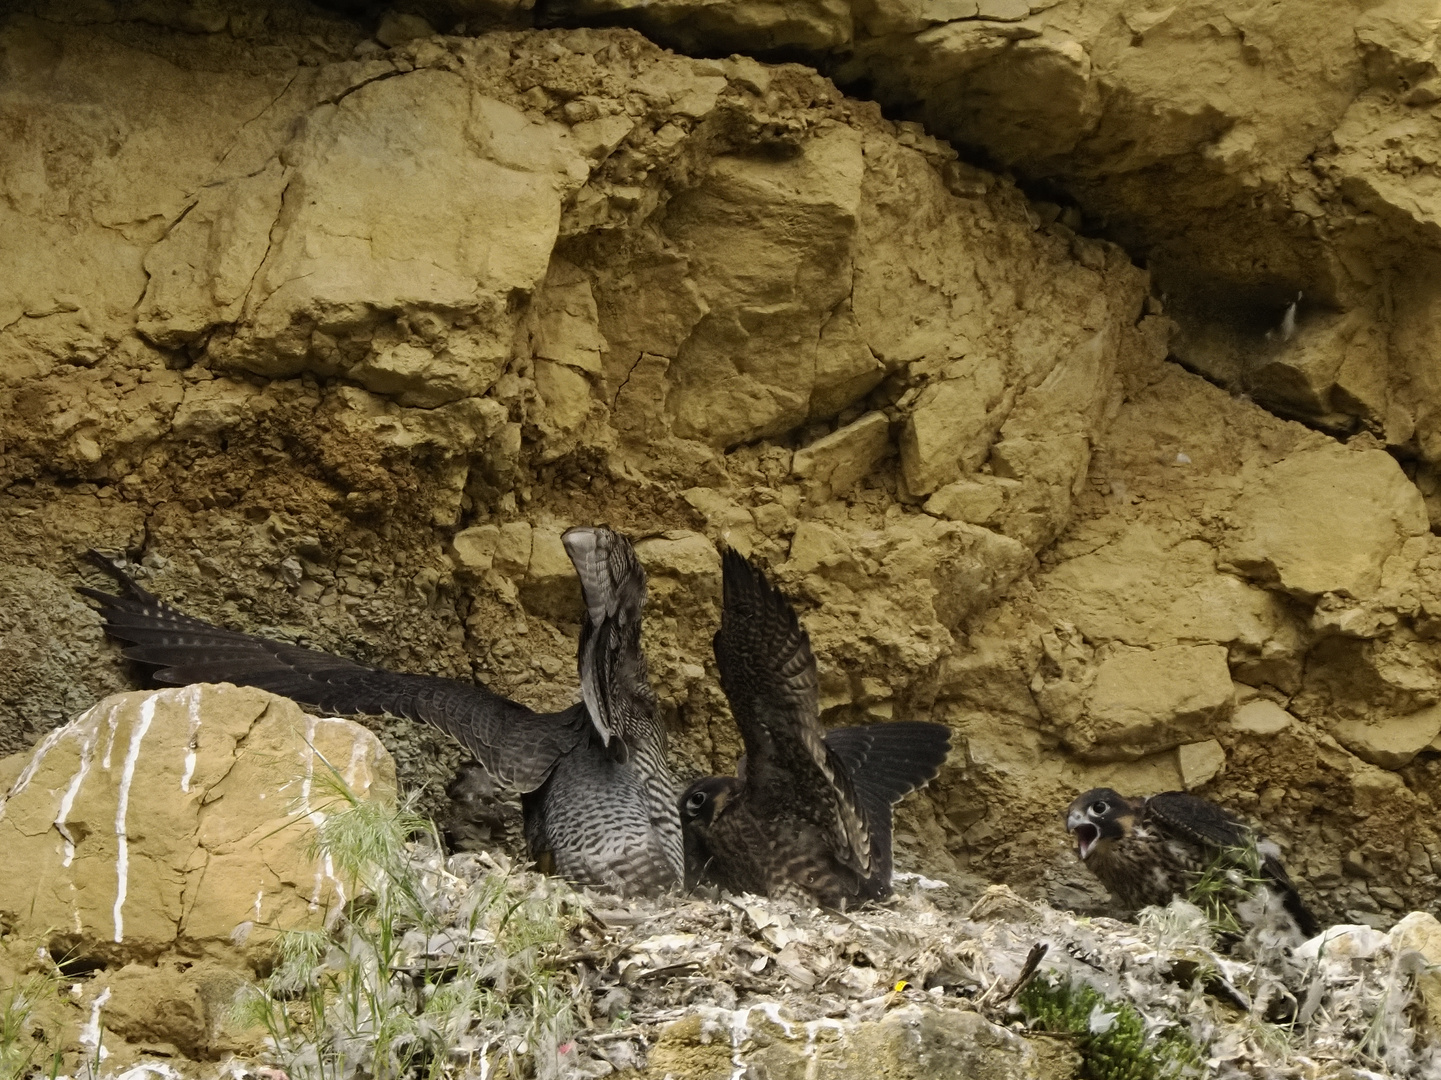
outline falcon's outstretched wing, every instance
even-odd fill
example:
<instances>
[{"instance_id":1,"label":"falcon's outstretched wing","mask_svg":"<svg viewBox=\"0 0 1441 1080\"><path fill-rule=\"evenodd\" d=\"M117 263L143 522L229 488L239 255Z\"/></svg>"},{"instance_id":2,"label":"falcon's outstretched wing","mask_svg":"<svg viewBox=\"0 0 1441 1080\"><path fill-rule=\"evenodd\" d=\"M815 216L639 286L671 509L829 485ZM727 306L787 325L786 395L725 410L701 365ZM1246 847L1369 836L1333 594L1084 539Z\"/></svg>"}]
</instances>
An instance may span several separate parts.
<instances>
[{"instance_id":1,"label":"falcon's outstretched wing","mask_svg":"<svg viewBox=\"0 0 1441 1080\"><path fill-rule=\"evenodd\" d=\"M862 891L877 898L888 894L891 877L891 845L892 807L906 795L934 779L950 750L950 731L945 725L916 721L901 721L831 729L824 740L836 759L843 763L870 832L872 867L867 881L876 886Z\"/></svg>"},{"instance_id":2,"label":"falcon's outstretched wing","mask_svg":"<svg viewBox=\"0 0 1441 1080\"><path fill-rule=\"evenodd\" d=\"M872 872L871 830L845 767L826 744L818 712L818 677L809 639L788 599L753 564L729 548L723 554L723 614L713 645L723 687L746 749L746 790L761 817L773 809L813 823L829 838L837 860L867 878Z\"/></svg>"},{"instance_id":3,"label":"falcon's outstretched wing","mask_svg":"<svg viewBox=\"0 0 1441 1080\"><path fill-rule=\"evenodd\" d=\"M127 658L155 667L154 678L163 683L225 682L261 688L316 708L341 713L390 714L427 722L457 739L502 785L524 792L541 786L559 756L578 744L588 721L582 704L557 714L539 714L482 686L439 677L404 674L364 666L335 655L225 629L187 615L155 598L105 557L92 553L92 560L119 579L126 590L122 596L87 588L79 590L100 603L106 633L130 645L122 651Z\"/></svg>"},{"instance_id":4,"label":"falcon's outstretched wing","mask_svg":"<svg viewBox=\"0 0 1441 1080\"><path fill-rule=\"evenodd\" d=\"M844 765L858 797L864 802L886 811L907 794L934 779L950 751L950 730L943 724L917 721L897 721L883 723L830 729L823 740Z\"/></svg>"}]
</instances>

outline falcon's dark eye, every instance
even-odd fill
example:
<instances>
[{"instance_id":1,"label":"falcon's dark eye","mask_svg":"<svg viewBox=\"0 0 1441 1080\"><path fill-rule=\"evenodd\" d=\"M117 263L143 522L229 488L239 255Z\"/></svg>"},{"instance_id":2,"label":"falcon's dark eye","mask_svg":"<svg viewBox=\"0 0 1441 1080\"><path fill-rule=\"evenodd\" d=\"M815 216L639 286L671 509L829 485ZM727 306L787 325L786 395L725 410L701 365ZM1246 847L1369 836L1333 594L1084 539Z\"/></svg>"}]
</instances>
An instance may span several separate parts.
<instances>
[{"instance_id":1,"label":"falcon's dark eye","mask_svg":"<svg viewBox=\"0 0 1441 1080\"><path fill-rule=\"evenodd\" d=\"M1091 805L1090 812L1095 815L1103 815L1108 811L1109 807L1107 803L1101 799Z\"/></svg>"},{"instance_id":2,"label":"falcon's dark eye","mask_svg":"<svg viewBox=\"0 0 1441 1080\"><path fill-rule=\"evenodd\" d=\"M707 797L703 791L696 791L689 796L686 802L686 809L692 811L698 811L705 804Z\"/></svg>"}]
</instances>

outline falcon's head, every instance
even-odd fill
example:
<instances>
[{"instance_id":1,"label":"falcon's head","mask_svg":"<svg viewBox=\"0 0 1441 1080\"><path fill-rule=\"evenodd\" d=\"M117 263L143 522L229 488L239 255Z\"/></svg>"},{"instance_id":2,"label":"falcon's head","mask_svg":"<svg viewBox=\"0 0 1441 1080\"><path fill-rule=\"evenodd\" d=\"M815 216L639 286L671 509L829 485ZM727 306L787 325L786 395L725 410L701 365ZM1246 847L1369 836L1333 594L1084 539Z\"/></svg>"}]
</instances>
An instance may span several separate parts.
<instances>
[{"instance_id":1,"label":"falcon's head","mask_svg":"<svg viewBox=\"0 0 1441 1080\"><path fill-rule=\"evenodd\" d=\"M1102 853L1113 843L1129 835L1137 820L1137 808L1128 800L1111 788L1094 788L1077 797L1066 812L1066 829L1075 836L1078 856L1084 861L1099 849Z\"/></svg>"},{"instance_id":2,"label":"falcon's head","mask_svg":"<svg viewBox=\"0 0 1441 1080\"><path fill-rule=\"evenodd\" d=\"M709 845L709 831L716 818L740 789L741 781L735 777L713 776L700 779L692 783L682 795L679 806L685 859L685 884L687 889L693 888L703 880L713 854Z\"/></svg>"},{"instance_id":3,"label":"falcon's head","mask_svg":"<svg viewBox=\"0 0 1441 1080\"><path fill-rule=\"evenodd\" d=\"M680 814L683 827L699 827L703 829L711 824L739 789L740 781L736 777L714 776L695 781L687 788L680 801Z\"/></svg>"}]
</instances>

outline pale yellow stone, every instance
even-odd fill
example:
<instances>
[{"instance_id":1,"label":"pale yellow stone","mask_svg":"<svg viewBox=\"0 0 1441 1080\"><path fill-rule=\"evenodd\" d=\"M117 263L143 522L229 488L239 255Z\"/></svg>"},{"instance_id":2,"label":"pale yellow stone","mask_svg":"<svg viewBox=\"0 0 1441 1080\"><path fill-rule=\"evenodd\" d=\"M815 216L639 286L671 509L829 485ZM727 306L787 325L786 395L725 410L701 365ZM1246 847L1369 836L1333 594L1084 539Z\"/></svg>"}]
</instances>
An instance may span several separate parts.
<instances>
[{"instance_id":1,"label":"pale yellow stone","mask_svg":"<svg viewBox=\"0 0 1441 1080\"><path fill-rule=\"evenodd\" d=\"M1441 705L1435 705L1405 716L1386 718L1370 722L1346 720L1336 722L1331 729L1336 739L1363 760L1385 769L1397 769L1403 767L1441 735Z\"/></svg>"},{"instance_id":2,"label":"pale yellow stone","mask_svg":"<svg viewBox=\"0 0 1441 1080\"><path fill-rule=\"evenodd\" d=\"M375 34L376 39L382 44L388 47L397 45L418 38L430 36L435 31L427 20L417 15L392 11L387 11L382 17Z\"/></svg>"},{"instance_id":3,"label":"pale yellow stone","mask_svg":"<svg viewBox=\"0 0 1441 1080\"><path fill-rule=\"evenodd\" d=\"M1430 912L1413 911L1400 920L1388 934L1392 950L1398 957L1409 951L1417 952L1424 963L1414 973L1416 993L1422 1007L1426 1030L1433 1040L1441 1037L1441 922Z\"/></svg>"},{"instance_id":4,"label":"pale yellow stone","mask_svg":"<svg viewBox=\"0 0 1441 1080\"><path fill-rule=\"evenodd\" d=\"M926 501L925 508L927 513L953 520L964 521L976 524L987 524L1004 506L1008 489L1019 489L1021 485L1016 481L998 477L978 476L958 480L941 488Z\"/></svg>"},{"instance_id":5,"label":"pale yellow stone","mask_svg":"<svg viewBox=\"0 0 1441 1080\"><path fill-rule=\"evenodd\" d=\"M592 161L601 161L615 150L636 125L634 119L622 113L572 125L570 133L573 144L580 153Z\"/></svg>"},{"instance_id":6,"label":"pale yellow stone","mask_svg":"<svg viewBox=\"0 0 1441 1080\"><path fill-rule=\"evenodd\" d=\"M1362 600L1374 595L1381 582L1382 565L1410 537L1424 534L1430 529L1422 496L1390 455L1379 449L1353 450L1334 444L1298 452L1266 467L1244 487L1233 511L1240 531L1224 552L1229 561L1255 580L1307 599L1332 591Z\"/></svg>"},{"instance_id":7,"label":"pale yellow stone","mask_svg":"<svg viewBox=\"0 0 1441 1080\"><path fill-rule=\"evenodd\" d=\"M499 527L488 524L469 528L456 533L451 540L451 553L458 566L466 570L477 571L489 570L492 566L495 549L499 534Z\"/></svg>"},{"instance_id":8,"label":"pale yellow stone","mask_svg":"<svg viewBox=\"0 0 1441 1080\"><path fill-rule=\"evenodd\" d=\"M513 577L517 577L525 574L531 562L533 541L533 531L531 525L526 521L506 522L500 526L494 549L494 563L496 569Z\"/></svg>"},{"instance_id":9,"label":"pale yellow stone","mask_svg":"<svg viewBox=\"0 0 1441 1080\"><path fill-rule=\"evenodd\" d=\"M811 521L802 521L797 527L790 544L788 567L801 574L813 573L823 565L828 565L840 561L850 562L853 557L845 540L837 531L822 523Z\"/></svg>"},{"instance_id":10,"label":"pale yellow stone","mask_svg":"<svg viewBox=\"0 0 1441 1080\"><path fill-rule=\"evenodd\" d=\"M826 493L824 497L842 495L872 471L889 450L889 420L882 412L872 412L795 452L792 463L792 471L797 477L814 483Z\"/></svg>"},{"instance_id":11,"label":"pale yellow stone","mask_svg":"<svg viewBox=\"0 0 1441 1080\"><path fill-rule=\"evenodd\" d=\"M535 356L597 374L602 372L602 356L606 343L599 329L597 309L588 278L582 271L567 261L558 258L553 261L544 286L536 301Z\"/></svg>"},{"instance_id":12,"label":"pale yellow stone","mask_svg":"<svg viewBox=\"0 0 1441 1080\"><path fill-rule=\"evenodd\" d=\"M1222 772L1226 763L1225 751L1219 742L1212 739L1197 742L1181 744L1176 751L1184 786L1188 791L1203 786Z\"/></svg>"},{"instance_id":13,"label":"pale yellow stone","mask_svg":"<svg viewBox=\"0 0 1441 1080\"><path fill-rule=\"evenodd\" d=\"M587 416L592 399L589 384L584 376L570 367L537 358L534 365L536 388L545 406L543 417L558 430L568 431L578 427Z\"/></svg>"},{"instance_id":14,"label":"pale yellow stone","mask_svg":"<svg viewBox=\"0 0 1441 1080\"><path fill-rule=\"evenodd\" d=\"M194 954L264 953L278 930L316 927L351 894L352 884L336 878L313 853L314 830L331 798L322 787L331 764L360 798L394 800L394 763L374 735L351 721L305 715L294 702L253 688L201 685L113 695L47 736L31 751L0 805L0 850L27 873L0 877L0 918L21 933L73 932L83 940L86 954L126 961L150 959L175 948Z\"/></svg>"},{"instance_id":15,"label":"pale yellow stone","mask_svg":"<svg viewBox=\"0 0 1441 1080\"><path fill-rule=\"evenodd\" d=\"M1095 640L1119 640L1136 645L1169 645L1184 640L1238 642L1258 652L1265 649L1299 656L1305 647L1282 598L1215 568L1215 548L1199 539L1187 539L1172 544L1157 528L1137 523L1103 546L1061 563L1040 578L1044 595L1065 606L1070 620Z\"/></svg>"},{"instance_id":16,"label":"pale yellow stone","mask_svg":"<svg viewBox=\"0 0 1441 1080\"><path fill-rule=\"evenodd\" d=\"M651 604L656 611L694 618L697 612L719 606L721 587L721 558L716 546L704 535L686 530L671 530L659 537L648 538L636 544L636 553L646 570Z\"/></svg>"},{"instance_id":17,"label":"pale yellow stone","mask_svg":"<svg viewBox=\"0 0 1441 1080\"><path fill-rule=\"evenodd\" d=\"M1094 681L1084 695L1083 722L1074 732L1062 734L1082 756L1136 758L1185 743L1204 740L1232 708L1233 691L1224 647L1216 645L1187 645L1148 650L1127 650L1115 653L1098 666Z\"/></svg>"},{"instance_id":18,"label":"pale yellow stone","mask_svg":"<svg viewBox=\"0 0 1441 1080\"><path fill-rule=\"evenodd\" d=\"M707 526L723 533L730 529L753 526L754 521L751 511L739 505L731 498L713 489L697 487L688 489L682 493L685 500L705 517Z\"/></svg>"},{"instance_id":19,"label":"pale yellow stone","mask_svg":"<svg viewBox=\"0 0 1441 1080\"><path fill-rule=\"evenodd\" d=\"M886 367L877 359L862 334L852 311L847 304L829 319L822 328L816 355L815 375L809 408L810 418L830 418L861 398L878 384L886 373Z\"/></svg>"},{"instance_id":20,"label":"pale yellow stone","mask_svg":"<svg viewBox=\"0 0 1441 1080\"><path fill-rule=\"evenodd\" d=\"M922 390L903 429L900 444L902 471L908 490L915 495L926 494L956 478L962 470L972 471L985 460L996 426L991 412L1000 403L1005 384L1000 364L992 357L976 357L957 362L946 378Z\"/></svg>"},{"instance_id":21,"label":"pale yellow stone","mask_svg":"<svg viewBox=\"0 0 1441 1080\"><path fill-rule=\"evenodd\" d=\"M578 578L561 538L562 530L554 527L536 527L532 530L530 556L524 580L519 587L520 596L527 610L538 615L571 621L579 620L583 610L583 601Z\"/></svg>"},{"instance_id":22,"label":"pale yellow stone","mask_svg":"<svg viewBox=\"0 0 1441 1080\"><path fill-rule=\"evenodd\" d=\"M1256 736L1270 736L1280 733L1292 725L1293 717L1285 710L1271 700L1257 697L1237 707L1230 720L1230 725L1233 730Z\"/></svg>"}]
</instances>

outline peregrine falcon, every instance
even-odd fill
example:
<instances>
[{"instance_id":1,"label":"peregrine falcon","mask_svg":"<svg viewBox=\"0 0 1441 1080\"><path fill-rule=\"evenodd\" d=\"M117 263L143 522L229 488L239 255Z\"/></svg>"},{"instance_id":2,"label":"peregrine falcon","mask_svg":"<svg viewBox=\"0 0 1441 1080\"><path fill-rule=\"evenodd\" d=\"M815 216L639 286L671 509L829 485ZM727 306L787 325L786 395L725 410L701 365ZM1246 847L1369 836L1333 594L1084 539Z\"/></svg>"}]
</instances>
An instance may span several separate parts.
<instances>
[{"instance_id":1,"label":"peregrine falcon","mask_svg":"<svg viewBox=\"0 0 1441 1080\"><path fill-rule=\"evenodd\" d=\"M1078 856L1123 906L1133 910L1148 905L1165 905L1176 897L1186 897L1206 872L1214 867L1233 879L1238 902L1264 888L1275 893L1299 932L1308 938L1319 932L1319 925L1302 900L1279 859L1279 849L1219 806L1186 792L1173 791L1131 800L1108 788L1095 788L1077 797L1066 812L1067 830L1075 836Z\"/></svg>"},{"instance_id":2,"label":"peregrine falcon","mask_svg":"<svg viewBox=\"0 0 1441 1080\"><path fill-rule=\"evenodd\" d=\"M676 803L677 784L664 759L665 739L639 638L647 577L628 538L603 528L572 528L561 537L579 576L587 610L577 651L582 701L558 713L537 713L478 684L366 667L338 656L220 628L184 614L156 599L101 555L92 558L123 581L123 596L87 588L80 591L100 602L107 633L131 645L122 655L155 668L154 677L162 683L225 682L259 687L326 711L395 715L430 723L458 740L502 787L521 792L527 843L539 866L579 884L605 887L623 893L655 892L680 886L684 874L683 843Z\"/></svg>"},{"instance_id":3,"label":"peregrine falcon","mask_svg":"<svg viewBox=\"0 0 1441 1080\"><path fill-rule=\"evenodd\" d=\"M816 665L808 637L788 599L742 556L728 549L723 557L723 615L713 644L723 686L746 749L735 777L707 777L691 784L681 799L681 817L685 833L688 885L704 881L732 891L783 897L839 909L888 896L891 890L891 816L893 803L935 777L949 750L949 731L943 724L900 722L823 730L819 721Z\"/></svg>"}]
</instances>

